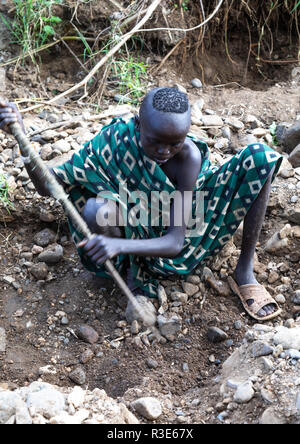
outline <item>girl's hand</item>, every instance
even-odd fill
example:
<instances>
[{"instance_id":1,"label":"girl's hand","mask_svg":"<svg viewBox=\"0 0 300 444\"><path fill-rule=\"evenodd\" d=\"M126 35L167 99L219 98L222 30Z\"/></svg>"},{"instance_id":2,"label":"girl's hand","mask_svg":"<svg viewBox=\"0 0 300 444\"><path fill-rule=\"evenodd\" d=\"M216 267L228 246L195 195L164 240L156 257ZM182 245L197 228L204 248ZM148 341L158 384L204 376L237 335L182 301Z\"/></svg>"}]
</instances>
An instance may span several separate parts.
<instances>
[{"instance_id":1,"label":"girl's hand","mask_svg":"<svg viewBox=\"0 0 300 444\"><path fill-rule=\"evenodd\" d=\"M112 238L100 235L96 235L92 240L85 239L77 245L78 248L82 248L87 256L97 265L103 264L107 260L113 258L121 253L120 242L120 238Z\"/></svg>"},{"instance_id":2,"label":"girl's hand","mask_svg":"<svg viewBox=\"0 0 300 444\"><path fill-rule=\"evenodd\" d=\"M11 134L9 127L10 124L15 123L19 123L23 129L24 131L24 126L23 124L21 115L18 110L15 104L2 101L0 101L0 129L10 134Z\"/></svg>"}]
</instances>

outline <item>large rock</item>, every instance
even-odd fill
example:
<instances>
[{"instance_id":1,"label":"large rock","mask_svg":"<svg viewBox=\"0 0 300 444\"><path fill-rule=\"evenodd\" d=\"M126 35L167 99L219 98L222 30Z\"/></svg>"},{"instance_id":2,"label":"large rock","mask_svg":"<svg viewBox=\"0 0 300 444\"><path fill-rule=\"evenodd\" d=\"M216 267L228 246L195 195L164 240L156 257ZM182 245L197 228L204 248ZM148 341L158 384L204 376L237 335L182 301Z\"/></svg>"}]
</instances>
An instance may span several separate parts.
<instances>
[{"instance_id":1,"label":"large rock","mask_svg":"<svg viewBox=\"0 0 300 444\"><path fill-rule=\"evenodd\" d=\"M300 167L300 144L298 144L294 150L291 153L288 160L294 168L296 168Z\"/></svg>"},{"instance_id":2,"label":"large rock","mask_svg":"<svg viewBox=\"0 0 300 444\"><path fill-rule=\"evenodd\" d=\"M287 153L291 153L294 149L296 146L300 144L300 121L298 122L288 128L285 128L279 138L279 142L283 145L284 149Z\"/></svg>"},{"instance_id":3,"label":"large rock","mask_svg":"<svg viewBox=\"0 0 300 444\"><path fill-rule=\"evenodd\" d=\"M151 397L145 397L137 400L132 403L131 406L141 415L150 420L154 420L161 416L162 412L162 408L159 400L155 398Z\"/></svg>"},{"instance_id":4,"label":"large rock","mask_svg":"<svg viewBox=\"0 0 300 444\"><path fill-rule=\"evenodd\" d=\"M4 424L8 422L11 418L15 416L13 422L20 424L33 424L31 419L26 405L22 399L18 394L11 392L3 391L5 392L0 393L0 424Z\"/></svg>"},{"instance_id":5,"label":"large rock","mask_svg":"<svg viewBox=\"0 0 300 444\"><path fill-rule=\"evenodd\" d=\"M284 349L294 349L300 351L300 328L296 329L291 329L282 326L278 328L278 332L276 334L273 339L275 345L282 345Z\"/></svg>"},{"instance_id":6,"label":"large rock","mask_svg":"<svg viewBox=\"0 0 300 444\"><path fill-rule=\"evenodd\" d=\"M62 411L65 407L65 399L63 395L57 390L48 384L44 383L40 383L32 383L29 387L29 392L27 396L26 402L30 412L34 412L43 416L48 419L56 415Z\"/></svg>"}]
</instances>

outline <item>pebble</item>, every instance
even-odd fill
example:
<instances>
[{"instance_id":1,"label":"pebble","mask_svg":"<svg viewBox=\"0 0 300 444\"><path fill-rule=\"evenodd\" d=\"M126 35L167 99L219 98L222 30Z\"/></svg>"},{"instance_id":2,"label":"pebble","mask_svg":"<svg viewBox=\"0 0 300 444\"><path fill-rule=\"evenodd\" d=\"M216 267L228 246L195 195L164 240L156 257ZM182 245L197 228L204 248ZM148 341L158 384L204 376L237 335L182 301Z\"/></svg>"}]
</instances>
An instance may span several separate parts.
<instances>
[{"instance_id":1,"label":"pebble","mask_svg":"<svg viewBox=\"0 0 300 444\"><path fill-rule=\"evenodd\" d=\"M161 404L159 400L153 397L142 397L144 398L140 398L135 401L131 403L131 407L144 417L149 420L154 420L160 417L162 413L162 409Z\"/></svg>"},{"instance_id":2,"label":"pebble","mask_svg":"<svg viewBox=\"0 0 300 444\"><path fill-rule=\"evenodd\" d=\"M203 125L203 126L208 127L212 126L221 127L223 126L223 122L222 118L216 115L203 115L201 118Z\"/></svg>"},{"instance_id":3,"label":"pebble","mask_svg":"<svg viewBox=\"0 0 300 444\"><path fill-rule=\"evenodd\" d=\"M49 244L54 242L56 238L56 234L51 230L47 228L43 230L35 235L33 241L34 239L34 243L41 247L47 247Z\"/></svg>"},{"instance_id":4,"label":"pebble","mask_svg":"<svg viewBox=\"0 0 300 444\"><path fill-rule=\"evenodd\" d=\"M52 145L52 149L60 151L62 153L67 153L71 150L71 146L70 143L63 139L62 139L60 140L59 140Z\"/></svg>"},{"instance_id":5,"label":"pebble","mask_svg":"<svg viewBox=\"0 0 300 444\"><path fill-rule=\"evenodd\" d=\"M43 262L49 265L53 265L59 262L63 257L64 251L62 246L58 244L53 244L53 245L46 247L43 252L38 255L38 261Z\"/></svg>"},{"instance_id":6,"label":"pebble","mask_svg":"<svg viewBox=\"0 0 300 444\"><path fill-rule=\"evenodd\" d=\"M176 334L181 330L182 324L182 320L180 316L169 313L165 313L164 315L159 315L157 318L159 328L161 335L165 337L166 339L173 340Z\"/></svg>"},{"instance_id":7,"label":"pebble","mask_svg":"<svg viewBox=\"0 0 300 444\"><path fill-rule=\"evenodd\" d=\"M263 356L267 356L273 354L274 348L269 345L269 344L259 341L255 341L252 345L252 356L256 358L259 357Z\"/></svg>"},{"instance_id":8,"label":"pebble","mask_svg":"<svg viewBox=\"0 0 300 444\"><path fill-rule=\"evenodd\" d=\"M98 333L91 327L87 325L84 324L77 327L76 331L78 338L82 340L87 343L93 344L97 342L99 338L99 337Z\"/></svg>"},{"instance_id":9,"label":"pebble","mask_svg":"<svg viewBox=\"0 0 300 444\"><path fill-rule=\"evenodd\" d=\"M300 358L300 352L299 350L289 349L287 352L289 357L292 359L294 359L299 360Z\"/></svg>"},{"instance_id":10,"label":"pebble","mask_svg":"<svg viewBox=\"0 0 300 444\"><path fill-rule=\"evenodd\" d=\"M234 401L240 404L241 403L246 403L250 401L254 396L255 392L254 391L252 382L248 381L238 385L237 389L234 395Z\"/></svg>"},{"instance_id":11,"label":"pebble","mask_svg":"<svg viewBox=\"0 0 300 444\"><path fill-rule=\"evenodd\" d=\"M136 300L141 307L148 315L150 317L156 318L156 310L154 306L151 301L147 297L139 295L137 297L136 295ZM135 320L142 322L144 321L141 317L140 311L129 301L126 308L125 315L127 321L130 325Z\"/></svg>"},{"instance_id":12,"label":"pebble","mask_svg":"<svg viewBox=\"0 0 300 444\"><path fill-rule=\"evenodd\" d=\"M210 327L207 332L207 336L209 341L213 343L218 343L224 341L228 338L228 336L224 331L217 327Z\"/></svg>"},{"instance_id":13,"label":"pebble","mask_svg":"<svg viewBox=\"0 0 300 444\"><path fill-rule=\"evenodd\" d=\"M296 290L292 299L292 302L296 305L300 305L300 290L297 290L297 292Z\"/></svg>"},{"instance_id":14,"label":"pebble","mask_svg":"<svg viewBox=\"0 0 300 444\"><path fill-rule=\"evenodd\" d=\"M79 385L83 385L86 381L86 374L84 370L80 367L78 367L73 370L73 371L69 373L69 378L74 382Z\"/></svg>"},{"instance_id":15,"label":"pebble","mask_svg":"<svg viewBox=\"0 0 300 444\"><path fill-rule=\"evenodd\" d=\"M86 364L89 361L94 357L94 352L90 349L85 350L83 353L82 353L80 357L80 361L82 364Z\"/></svg>"},{"instance_id":16,"label":"pebble","mask_svg":"<svg viewBox=\"0 0 300 444\"><path fill-rule=\"evenodd\" d=\"M199 289L198 285L193 284L189 282L183 282L182 285L183 290L186 295L190 297L194 296L199 290Z\"/></svg>"},{"instance_id":17,"label":"pebble","mask_svg":"<svg viewBox=\"0 0 300 444\"><path fill-rule=\"evenodd\" d=\"M31 274L38 280L40 280L42 281L47 279L48 273L49 272L47 264L42 262L40 262L38 263L33 265L30 269Z\"/></svg>"},{"instance_id":18,"label":"pebble","mask_svg":"<svg viewBox=\"0 0 300 444\"><path fill-rule=\"evenodd\" d=\"M285 295L279 294L275 296L275 299L277 303L282 304L286 303L286 298L283 296Z\"/></svg>"},{"instance_id":19,"label":"pebble","mask_svg":"<svg viewBox=\"0 0 300 444\"><path fill-rule=\"evenodd\" d=\"M131 334L136 335L140 332L141 328L141 327L137 320L134 320L131 325Z\"/></svg>"},{"instance_id":20,"label":"pebble","mask_svg":"<svg viewBox=\"0 0 300 444\"><path fill-rule=\"evenodd\" d=\"M237 330L241 330L243 326L243 323L239 320L238 320L234 322L234 328Z\"/></svg>"},{"instance_id":21,"label":"pebble","mask_svg":"<svg viewBox=\"0 0 300 444\"><path fill-rule=\"evenodd\" d=\"M156 369L159 365L157 361L151 358L147 358L146 361L147 366L151 369Z\"/></svg>"},{"instance_id":22,"label":"pebble","mask_svg":"<svg viewBox=\"0 0 300 444\"><path fill-rule=\"evenodd\" d=\"M203 88L203 85L200 79L196 78L192 80L191 85L195 88Z\"/></svg>"}]
</instances>

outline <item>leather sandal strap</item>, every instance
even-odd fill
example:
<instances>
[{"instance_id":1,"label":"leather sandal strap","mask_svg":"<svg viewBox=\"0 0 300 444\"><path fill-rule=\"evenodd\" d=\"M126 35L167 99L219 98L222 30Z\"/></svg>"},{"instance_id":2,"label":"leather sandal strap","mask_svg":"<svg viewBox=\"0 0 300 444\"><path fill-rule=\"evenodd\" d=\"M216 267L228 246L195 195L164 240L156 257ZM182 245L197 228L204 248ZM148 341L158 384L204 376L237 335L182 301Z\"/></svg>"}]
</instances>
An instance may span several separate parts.
<instances>
[{"instance_id":1,"label":"leather sandal strap","mask_svg":"<svg viewBox=\"0 0 300 444\"><path fill-rule=\"evenodd\" d=\"M239 286L239 290L241 297L246 304L251 298L254 302L249 307L251 311L256 314L263 308L267 305L274 304L278 310L278 306L276 302L269 293L262 285L256 284L251 284L247 285Z\"/></svg>"}]
</instances>

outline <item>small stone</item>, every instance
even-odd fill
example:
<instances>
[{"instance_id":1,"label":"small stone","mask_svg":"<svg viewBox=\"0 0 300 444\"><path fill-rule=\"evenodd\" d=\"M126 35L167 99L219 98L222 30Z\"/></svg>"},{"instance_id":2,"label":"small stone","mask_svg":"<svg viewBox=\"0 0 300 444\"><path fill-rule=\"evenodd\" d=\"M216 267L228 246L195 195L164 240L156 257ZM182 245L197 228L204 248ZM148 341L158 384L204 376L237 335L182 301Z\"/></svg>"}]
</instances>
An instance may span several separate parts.
<instances>
[{"instance_id":1,"label":"small stone","mask_svg":"<svg viewBox=\"0 0 300 444\"><path fill-rule=\"evenodd\" d=\"M292 301L295 305L300 305L300 290L296 290L293 296Z\"/></svg>"},{"instance_id":2,"label":"small stone","mask_svg":"<svg viewBox=\"0 0 300 444\"><path fill-rule=\"evenodd\" d=\"M69 142L68 142L63 139L56 142L52 145L52 149L60 151L62 153L67 153L71 150L71 146Z\"/></svg>"},{"instance_id":3,"label":"small stone","mask_svg":"<svg viewBox=\"0 0 300 444\"><path fill-rule=\"evenodd\" d=\"M273 353L274 349L273 347L269 346L269 344L259 341L255 341L252 345L252 356L256 358L258 357L271 355Z\"/></svg>"},{"instance_id":4,"label":"small stone","mask_svg":"<svg viewBox=\"0 0 300 444\"><path fill-rule=\"evenodd\" d=\"M234 395L234 400L235 402L243 404L248 402L253 398L255 393L253 387L252 382L248 381L245 382L239 385Z\"/></svg>"},{"instance_id":5,"label":"small stone","mask_svg":"<svg viewBox=\"0 0 300 444\"><path fill-rule=\"evenodd\" d=\"M252 134L256 137L261 138L265 136L268 132L268 130L264 128L256 128L252 130Z\"/></svg>"},{"instance_id":6,"label":"small stone","mask_svg":"<svg viewBox=\"0 0 300 444\"><path fill-rule=\"evenodd\" d=\"M242 130L244 128L244 124L240 120L233 116L232 116L225 119L225 124L229 125L230 126L236 130Z\"/></svg>"},{"instance_id":7,"label":"small stone","mask_svg":"<svg viewBox=\"0 0 300 444\"><path fill-rule=\"evenodd\" d=\"M189 275L186 280L186 282L188 282L195 285L199 285L201 282L201 280L199 276L197 275Z\"/></svg>"},{"instance_id":8,"label":"small stone","mask_svg":"<svg viewBox=\"0 0 300 444\"><path fill-rule=\"evenodd\" d=\"M40 214L40 220L47 223L51 223L55 221L56 218L55 217L53 214L43 209L41 209Z\"/></svg>"},{"instance_id":9,"label":"small stone","mask_svg":"<svg viewBox=\"0 0 300 444\"><path fill-rule=\"evenodd\" d=\"M54 242L56 238L56 234L52 231L49 229L47 228L43 230L35 235L33 240L37 245L41 247L45 247Z\"/></svg>"},{"instance_id":10,"label":"small stone","mask_svg":"<svg viewBox=\"0 0 300 444\"><path fill-rule=\"evenodd\" d=\"M157 292L158 299L160 306L160 314L161 314L168 309L168 300L166 292L163 286L162 285L158 285Z\"/></svg>"},{"instance_id":11,"label":"small stone","mask_svg":"<svg viewBox=\"0 0 300 444\"><path fill-rule=\"evenodd\" d=\"M182 303L183 305L187 303L188 299L188 295L186 293L176 292L172 292L170 296L173 302L174 301L178 301Z\"/></svg>"},{"instance_id":12,"label":"small stone","mask_svg":"<svg viewBox=\"0 0 300 444\"><path fill-rule=\"evenodd\" d=\"M203 115L201 118L202 121L204 126L207 127L214 126L221 127L223 126L223 122L222 118L216 115Z\"/></svg>"},{"instance_id":13,"label":"small stone","mask_svg":"<svg viewBox=\"0 0 300 444\"><path fill-rule=\"evenodd\" d=\"M242 322L239 320L238 320L234 322L234 328L237 330L241 330L243 326Z\"/></svg>"},{"instance_id":14,"label":"small stone","mask_svg":"<svg viewBox=\"0 0 300 444\"><path fill-rule=\"evenodd\" d=\"M153 397L145 397L137 400L131 403L131 407L135 409L138 413L144 417L149 420L154 420L160 417L162 413L162 408L159 400Z\"/></svg>"},{"instance_id":15,"label":"small stone","mask_svg":"<svg viewBox=\"0 0 300 444\"><path fill-rule=\"evenodd\" d=\"M157 318L158 323L160 332L164 337L170 340L173 340L174 336L181 330L182 324L181 319L179 316L168 313L169 314L159 315Z\"/></svg>"},{"instance_id":16,"label":"small stone","mask_svg":"<svg viewBox=\"0 0 300 444\"><path fill-rule=\"evenodd\" d=\"M41 263L34 264L30 269L31 274L38 280L46 280L48 275L48 267L46 263L40 262Z\"/></svg>"},{"instance_id":17,"label":"small stone","mask_svg":"<svg viewBox=\"0 0 300 444\"><path fill-rule=\"evenodd\" d=\"M31 251L33 255L36 255L41 253L44 249L44 248L40 246L34 245Z\"/></svg>"},{"instance_id":18,"label":"small stone","mask_svg":"<svg viewBox=\"0 0 300 444\"><path fill-rule=\"evenodd\" d=\"M144 323L145 321L143 315L147 317L146 321L150 323L148 324L154 325L156 320L156 310L149 298L139 295L135 297L138 306L133 305L131 301L128 302L125 314L127 322L131 324L135 320L140 321L138 322Z\"/></svg>"},{"instance_id":19,"label":"small stone","mask_svg":"<svg viewBox=\"0 0 300 444\"><path fill-rule=\"evenodd\" d=\"M85 342L92 344L96 343L98 341L99 337L98 333L91 327L83 324L77 327L77 334L78 338L83 340Z\"/></svg>"},{"instance_id":20,"label":"small stone","mask_svg":"<svg viewBox=\"0 0 300 444\"><path fill-rule=\"evenodd\" d=\"M187 92L186 88L181 85L177 83L175 83L173 87L173 88L178 90L179 91L184 93L187 94Z\"/></svg>"},{"instance_id":21,"label":"small stone","mask_svg":"<svg viewBox=\"0 0 300 444\"><path fill-rule=\"evenodd\" d=\"M137 320L134 320L131 325L131 334L134 334L135 335L139 333L141 329L141 327Z\"/></svg>"},{"instance_id":22,"label":"small stone","mask_svg":"<svg viewBox=\"0 0 300 444\"><path fill-rule=\"evenodd\" d=\"M222 330L217 327L211 327L208 329L207 336L210 342L214 343L218 343L223 341L227 339L228 337L228 335Z\"/></svg>"},{"instance_id":23,"label":"small stone","mask_svg":"<svg viewBox=\"0 0 300 444\"><path fill-rule=\"evenodd\" d=\"M300 351L292 349L289 349L287 353L288 353L288 356L292 359L294 359L299 360L300 358Z\"/></svg>"},{"instance_id":24,"label":"small stone","mask_svg":"<svg viewBox=\"0 0 300 444\"><path fill-rule=\"evenodd\" d=\"M182 285L182 287L184 291L187 295L191 297L196 294L199 291L199 287L196 285L189 282L183 282Z\"/></svg>"},{"instance_id":25,"label":"small stone","mask_svg":"<svg viewBox=\"0 0 300 444\"><path fill-rule=\"evenodd\" d=\"M154 369L158 367L159 365L157 361L151 358L147 358L146 361L147 366L152 369Z\"/></svg>"},{"instance_id":26,"label":"small stone","mask_svg":"<svg viewBox=\"0 0 300 444\"><path fill-rule=\"evenodd\" d=\"M81 367L78 367L72 371L69 375L69 378L74 382L79 385L83 385L86 381L86 375L84 371Z\"/></svg>"},{"instance_id":27,"label":"small stone","mask_svg":"<svg viewBox=\"0 0 300 444\"><path fill-rule=\"evenodd\" d=\"M64 251L62 246L58 244L52 244L52 245L44 249L44 251L38 255L38 261L43 262L44 262L49 265L52 265L58 263L63 257Z\"/></svg>"},{"instance_id":28,"label":"small stone","mask_svg":"<svg viewBox=\"0 0 300 444\"><path fill-rule=\"evenodd\" d=\"M286 303L286 298L281 294L279 294L275 296L275 299L277 303L282 304Z\"/></svg>"},{"instance_id":29,"label":"small stone","mask_svg":"<svg viewBox=\"0 0 300 444\"><path fill-rule=\"evenodd\" d=\"M194 88L203 88L203 85L200 79L196 78L194 79L193 79L191 83Z\"/></svg>"},{"instance_id":30,"label":"small stone","mask_svg":"<svg viewBox=\"0 0 300 444\"><path fill-rule=\"evenodd\" d=\"M88 349L86 350L81 354L80 358L80 362L83 364L85 364L93 358L94 354L92 350Z\"/></svg>"}]
</instances>

